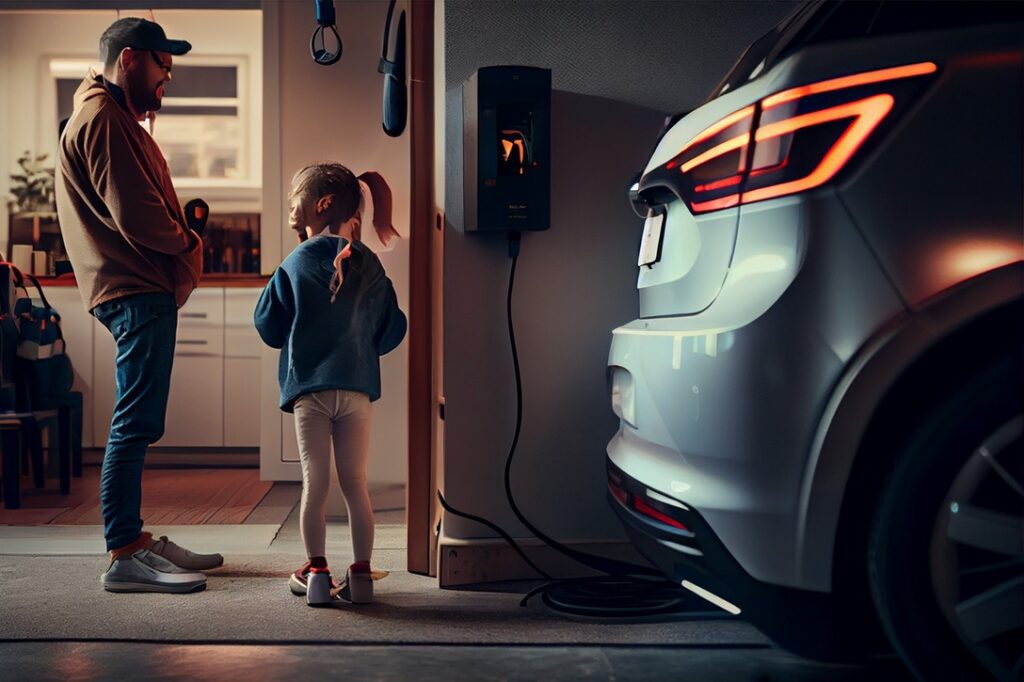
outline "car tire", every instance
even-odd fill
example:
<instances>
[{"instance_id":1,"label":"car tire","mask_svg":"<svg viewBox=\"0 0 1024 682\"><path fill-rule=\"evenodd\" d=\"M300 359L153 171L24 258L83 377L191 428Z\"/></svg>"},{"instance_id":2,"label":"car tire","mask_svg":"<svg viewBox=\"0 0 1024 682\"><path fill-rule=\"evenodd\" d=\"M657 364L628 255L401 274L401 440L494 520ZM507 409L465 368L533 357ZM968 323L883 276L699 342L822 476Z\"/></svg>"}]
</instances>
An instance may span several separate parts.
<instances>
[{"instance_id":1,"label":"car tire","mask_svg":"<svg viewBox=\"0 0 1024 682\"><path fill-rule=\"evenodd\" d=\"M905 437L893 443L890 460L894 467L887 479L870 530L867 561L871 593L879 618L891 643L915 676L924 680L1009 678L1019 673L1020 662L1002 661L967 637L950 604L964 603L964 590L941 588L963 568L956 554L936 550L955 543L949 524L960 508L952 495L968 466L985 469L974 460L985 455L983 444L1004 425L1024 424L1024 370L1019 352L1000 357L934 402ZM1006 457L1018 465L1024 444L1018 428ZM1020 518L1022 507L1009 498L1007 518ZM952 602L944 596L955 592Z\"/></svg>"}]
</instances>

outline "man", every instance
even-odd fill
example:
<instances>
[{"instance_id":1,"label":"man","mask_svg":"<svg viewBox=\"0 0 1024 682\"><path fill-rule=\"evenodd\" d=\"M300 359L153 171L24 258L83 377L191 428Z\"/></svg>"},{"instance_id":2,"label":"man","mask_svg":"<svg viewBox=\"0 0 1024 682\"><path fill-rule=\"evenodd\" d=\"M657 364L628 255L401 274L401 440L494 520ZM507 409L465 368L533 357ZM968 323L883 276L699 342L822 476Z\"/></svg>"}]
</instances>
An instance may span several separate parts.
<instances>
[{"instance_id":1,"label":"man","mask_svg":"<svg viewBox=\"0 0 1024 682\"><path fill-rule=\"evenodd\" d=\"M162 436L176 336L177 313L197 284L202 268L202 239L188 227L161 150L138 122L152 118L161 105L165 84L171 81L172 59L192 49L187 41L169 40L158 23L128 17L112 24L100 38L100 57L104 65L102 74L91 71L74 96L74 111L60 139L56 191L59 217L64 240L86 308L113 334L116 344L116 397L101 478L101 499L106 545L112 560L101 581L107 591L188 592L205 588L206 576L198 571L222 565L222 556L193 554L163 537L157 540L143 530L140 516L143 461L147 447Z\"/></svg>"}]
</instances>

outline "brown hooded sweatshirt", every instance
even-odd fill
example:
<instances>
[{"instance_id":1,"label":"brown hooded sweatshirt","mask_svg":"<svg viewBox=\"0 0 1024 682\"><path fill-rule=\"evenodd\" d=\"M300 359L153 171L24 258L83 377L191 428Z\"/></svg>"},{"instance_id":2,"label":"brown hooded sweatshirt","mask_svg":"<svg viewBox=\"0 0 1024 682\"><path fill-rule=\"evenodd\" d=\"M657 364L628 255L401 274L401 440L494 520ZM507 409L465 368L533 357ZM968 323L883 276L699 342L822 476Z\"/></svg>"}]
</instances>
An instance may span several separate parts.
<instances>
[{"instance_id":1,"label":"brown hooded sweatshirt","mask_svg":"<svg viewBox=\"0 0 1024 682\"><path fill-rule=\"evenodd\" d=\"M61 231L87 311L106 301L142 293L163 292L172 294L180 308L198 283L202 269L202 242L187 226L185 216L172 184L169 170L158 144L114 97L96 72L91 71L75 93L73 113L59 142L59 171L56 175L56 198Z\"/></svg>"}]
</instances>

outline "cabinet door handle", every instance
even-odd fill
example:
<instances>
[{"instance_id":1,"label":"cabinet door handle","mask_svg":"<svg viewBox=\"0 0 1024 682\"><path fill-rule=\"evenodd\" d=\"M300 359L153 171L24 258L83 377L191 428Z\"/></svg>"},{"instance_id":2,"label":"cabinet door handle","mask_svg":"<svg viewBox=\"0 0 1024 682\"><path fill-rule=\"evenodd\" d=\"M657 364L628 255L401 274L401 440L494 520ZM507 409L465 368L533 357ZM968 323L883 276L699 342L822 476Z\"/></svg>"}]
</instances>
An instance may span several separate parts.
<instances>
[{"instance_id":1,"label":"cabinet door handle","mask_svg":"<svg viewBox=\"0 0 1024 682\"><path fill-rule=\"evenodd\" d=\"M197 339L193 340L187 339L180 339L175 342L180 345L208 345L208 340L201 340Z\"/></svg>"},{"instance_id":2,"label":"cabinet door handle","mask_svg":"<svg viewBox=\"0 0 1024 682\"><path fill-rule=\"evenodd\" d=\"M206 319L208 316L208 314L204 312L182 312L180 317L187 318Z\"/></svg>"}]
</instances>

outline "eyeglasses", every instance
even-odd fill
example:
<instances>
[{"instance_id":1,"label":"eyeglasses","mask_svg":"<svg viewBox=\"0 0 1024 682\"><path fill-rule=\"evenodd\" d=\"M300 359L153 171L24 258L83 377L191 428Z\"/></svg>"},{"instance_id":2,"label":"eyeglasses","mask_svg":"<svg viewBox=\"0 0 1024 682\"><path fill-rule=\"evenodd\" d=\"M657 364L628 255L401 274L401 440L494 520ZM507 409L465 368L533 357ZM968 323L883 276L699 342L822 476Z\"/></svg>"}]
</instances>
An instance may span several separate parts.
<instances>
[{"instance_id":1,"label":"eyeglasses","mask_svg":"<svg viewBox=\"0 0 1024 682\"><path fill-rule=\"evenodd\" d=\"M164 64L161 60L158 55L155 51L150 51L153 58L156 63L166 74L170 74L172 70L172 66Z\"/></svg>"}]
</instances>

